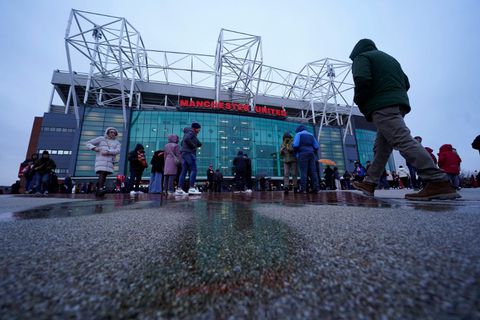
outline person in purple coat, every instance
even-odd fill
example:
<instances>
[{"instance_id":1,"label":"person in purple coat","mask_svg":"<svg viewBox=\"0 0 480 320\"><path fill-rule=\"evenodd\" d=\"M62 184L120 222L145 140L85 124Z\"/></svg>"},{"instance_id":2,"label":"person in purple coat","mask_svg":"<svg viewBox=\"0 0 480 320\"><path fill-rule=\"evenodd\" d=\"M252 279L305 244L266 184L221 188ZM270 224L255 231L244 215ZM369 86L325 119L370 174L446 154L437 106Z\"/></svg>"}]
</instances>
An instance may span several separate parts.
<instances>
[{"instance_id":1,"label":"person in purple coat","mask_svg":"<svg viewBox=\"0 0 480 320\"><path fill-rule=\"evenodd\" d=\"M172 134L167 136L168 142L164 148L165 161L164 172L164 190L169 194L174 194L174 188L173 183L177 174L178 168L178 164L181 160L180 148L178 144L179 138L177 135Z\"/></svg>"}]
</instances>

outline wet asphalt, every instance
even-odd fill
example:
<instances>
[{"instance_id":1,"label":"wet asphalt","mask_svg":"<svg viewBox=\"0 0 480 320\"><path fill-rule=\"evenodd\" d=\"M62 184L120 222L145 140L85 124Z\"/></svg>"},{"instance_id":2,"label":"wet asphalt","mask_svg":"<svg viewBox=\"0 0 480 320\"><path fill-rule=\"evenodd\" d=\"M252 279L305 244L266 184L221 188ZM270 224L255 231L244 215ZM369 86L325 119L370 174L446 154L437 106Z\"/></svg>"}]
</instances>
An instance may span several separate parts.
<instances>
[{"instance_id":1,"label":"wet asphalt","mask_svg":"<svg viewBox=\"0 0 480 320\"><path fill-rule=\"evenodd\" d=\"M325 192L315 195L285 195L280 192L255 192L251 194L208 194L192 197L177 197L108 195L105 199L97 200L89 196L36 198L21 196L0 198L0 319L126 319L187 318L210 319L317 319L321 318L392 319L480 319L480 194L478 190L462 190L463 199L455 201L406 202L399 191L383 192L377 199L367 198L356 192Z\"/></svg>"}]
</instances>

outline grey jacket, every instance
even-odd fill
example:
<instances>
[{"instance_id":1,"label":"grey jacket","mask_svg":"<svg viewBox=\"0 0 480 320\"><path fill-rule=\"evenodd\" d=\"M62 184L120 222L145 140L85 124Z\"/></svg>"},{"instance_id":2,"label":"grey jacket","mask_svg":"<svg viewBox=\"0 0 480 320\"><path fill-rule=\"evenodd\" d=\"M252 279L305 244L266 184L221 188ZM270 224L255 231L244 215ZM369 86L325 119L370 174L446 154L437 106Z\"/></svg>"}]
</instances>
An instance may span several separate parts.
<instances>
[{"instance_id":1,"label":"grey jacket","mask_svg":"<svg viewBox=\"0 0 480 320\"><path fill-rule=\"evenodd\" d=\"M191 153L195 155L196 153L196 149L202 146L202 144L198 139L196 134L193 128L187 127L185 128L184 129L184 136L181 143L181 152L184 153Z\"/></svg>"}]
</instances>

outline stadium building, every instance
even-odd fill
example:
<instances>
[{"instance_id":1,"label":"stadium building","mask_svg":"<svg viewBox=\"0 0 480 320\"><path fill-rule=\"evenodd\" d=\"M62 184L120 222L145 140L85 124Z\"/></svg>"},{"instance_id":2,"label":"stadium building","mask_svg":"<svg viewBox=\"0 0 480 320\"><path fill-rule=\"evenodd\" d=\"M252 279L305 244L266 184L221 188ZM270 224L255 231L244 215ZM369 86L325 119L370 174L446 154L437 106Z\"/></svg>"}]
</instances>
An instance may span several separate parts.
<instances>
[{"instance_id":1,"label":"stadium building","mask_svg":"<svg viewBox=\"0 0 480 320\"><path fill-rule=\"evenodd\" d=\"M224 29L220 30L215 55L155 50L146 48L139 32L124 18L76 10L72 10L68 21L65 42L68 71L54 70L52 78L52 89L48 113L35 118L27 155L47 149L57 164L57 173L60 179L68 175L78 180L95 180L94 163L95 153L85 148L85 142L104 133L105 128L112 126L118 129L122 150L115 173L128 175L127 153L138 143L144 144L148 161L155 150L163 149L169 134L183 135L183 128L196 121L203 125L198 139L204 144L197 154L199 180L205 179L207 167L211 164L227 178L232 177L232 161L239 150L243 150L252 160L254 176L262 175L281 181L283 166L279 151L284 131L294 132L296 127L302 123L318 138L320 145L319 158L334 160L342 175L345 170L352 170L357 159L363 164L374 157L372 149L376 132L372 124L367 122L352 102L353 88L350 63L329 58L307 63L298 73L266 65L263 61L261 37ZM393 156L389 162L390 169L394 169ZM144 174L146 180L151 172L147 169Z\"/></svg>"}]
</instances>

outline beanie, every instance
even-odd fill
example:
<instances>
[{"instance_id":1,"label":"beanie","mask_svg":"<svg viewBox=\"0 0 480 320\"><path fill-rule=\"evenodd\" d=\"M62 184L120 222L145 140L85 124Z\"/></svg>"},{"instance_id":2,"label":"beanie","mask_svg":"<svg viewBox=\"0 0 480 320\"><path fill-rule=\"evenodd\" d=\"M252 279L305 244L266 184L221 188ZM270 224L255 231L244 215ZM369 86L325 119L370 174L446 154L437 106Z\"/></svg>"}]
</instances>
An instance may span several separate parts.
<instances>
[{"instance_id":1,"label":"beanie","mask_svg":"<svg viewBox=\"0 0 480 320\"><path fill-rule=\"evenodd\" d=\"M201 125L200 124L196 122L192 122L192 123L191 127L195 129L200 129L201 127Z\"/></svg>"}]
</instances>

